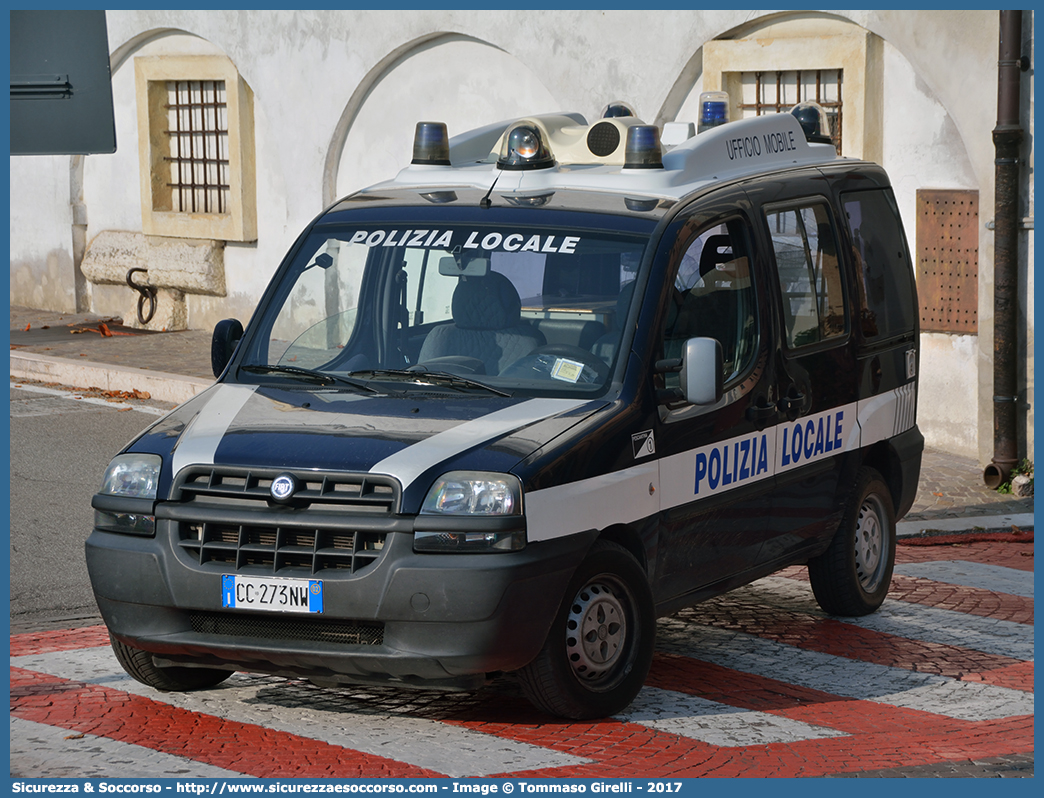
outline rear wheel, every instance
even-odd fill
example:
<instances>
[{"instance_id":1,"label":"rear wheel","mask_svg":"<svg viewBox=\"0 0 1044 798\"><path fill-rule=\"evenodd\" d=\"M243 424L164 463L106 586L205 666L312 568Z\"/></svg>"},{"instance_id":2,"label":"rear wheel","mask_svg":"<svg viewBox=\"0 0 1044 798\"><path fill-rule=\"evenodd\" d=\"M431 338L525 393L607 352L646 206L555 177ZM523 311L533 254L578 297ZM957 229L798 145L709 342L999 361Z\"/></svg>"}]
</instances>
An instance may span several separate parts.
<instances>
[{"instance_id":1,"label":"rear wheel","mask_svg":"<svg viewBox=\"0 0 1044 798\"><path fill-rule=\"evenodd\" d=\"M872 468L864 468L857 474L857 483L840 525L827 551L807 563L813 593L822 609L831 614L845 616L862 616L873 612L881 606L888 591L895 560L896 530L891 494L879 473Z\"/></svg>"},{"instance_id":2,"label":"rear wheel","mask_svg":"<svg viewBox=\"0 0 1044 798\"><path fill-rule=\"evenodd\" d=\"M591 719L613 714L626 708L641 689L651 664L655 631L655 618L651 593L645 573L631 554L617 544L599 540L574 575L543 647L535 659L517 674L527 698L538 707L554 715L574 719Z\"/></svg>"},{"instance_id":3,"label":"rear wheel","mask_svg":"<svg viewBox=\"0 0 1044 798\"><path fill-rule=\"evenodd\" d=\"M137 681L164 692L177 692L198 690L212 687L226 680L232 675L233 671L207 668L173 667L160 667L154 664L151 653L122 643L110 634L110 643L118 661L125 671Z\"/></svg>"}]
</instances>

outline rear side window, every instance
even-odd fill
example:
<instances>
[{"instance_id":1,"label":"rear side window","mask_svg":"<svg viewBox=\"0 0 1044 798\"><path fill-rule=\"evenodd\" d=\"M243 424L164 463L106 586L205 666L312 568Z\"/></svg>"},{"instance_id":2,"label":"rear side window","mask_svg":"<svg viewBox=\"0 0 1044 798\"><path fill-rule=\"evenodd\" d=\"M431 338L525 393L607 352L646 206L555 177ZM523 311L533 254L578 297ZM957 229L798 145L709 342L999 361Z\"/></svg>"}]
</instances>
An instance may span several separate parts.
<instances>
[{"instance_id":1,"label":"rear side window","mask_svg":"<svg viewBox=\"0 0 1044 798\"><path fill-rule=\"evenodd\" d=\"M841 194L851 238L856 275L861 275L858 287L860 307L860 325L864 338L879 340L915 331L917 306L911 268L897 208L891 190L876 189Z\"/></svg>"},{"instance_id":2,"label":"rear side window","mask_svg":"<svg viewBox=\"0 0 1044 798\"><path fill-rule=\"evenodd\" d=\"M788 348L795 348L842 336L847 332L843 285L834 230L825 204L813 203L804 206L770 211L765 214L772 243L783 300L783 317Z\"/></svg>"}]
</instances>

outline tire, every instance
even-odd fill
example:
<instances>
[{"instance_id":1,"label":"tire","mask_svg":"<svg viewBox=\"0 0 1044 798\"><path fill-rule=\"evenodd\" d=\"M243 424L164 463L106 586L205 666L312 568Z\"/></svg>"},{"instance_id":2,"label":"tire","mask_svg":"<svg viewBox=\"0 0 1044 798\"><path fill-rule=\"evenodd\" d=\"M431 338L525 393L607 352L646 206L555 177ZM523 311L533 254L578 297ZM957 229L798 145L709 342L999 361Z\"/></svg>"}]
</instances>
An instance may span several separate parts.
<instances>
[{"instance_id":1,"label":"tire","mask_svg":"<svg viewBox=\"0 0 1044 798\"><path fill-rule=\"evenodd\" d=\"M526 696L535 706L553 715L578 720L606 717L625 709L641 689L651 665L655 633L655 617L651 592L646 575L634 557L618 544L598 540L574 574L542 649L535 659L516 674ZM587 640L575 634L576 629L587 629Z\"/></svg>"},{"instance_id":2,"label":"tire","mask_svg":"<svg viewBox=\"0 0 1044 798\"><path fill-rule=\"evenodd\" d=\"M163 692L178 692L199 690L212 687L226 680L232 675L233 671L207 668L179 667L159 667L154 664L151 653L125 644L117 640L110 634L110 643L118 661L125 671L137 681Z\"/></svg>"},{"instance_id":3,"label":"tire","mask_svg":"<svg viewBox=\"0 0 1044 798\"><path fill-rule=\"evenodd\" d=\"M808 562L808 570L813 592L820 607L829 614L842 616L862 616L872 613L881 606L889 589L895 558L896 534L895 516L890 492L879 473L870 467L858 471L856 484L840 525L827 551Z\"/></svg>"}]
</instances>

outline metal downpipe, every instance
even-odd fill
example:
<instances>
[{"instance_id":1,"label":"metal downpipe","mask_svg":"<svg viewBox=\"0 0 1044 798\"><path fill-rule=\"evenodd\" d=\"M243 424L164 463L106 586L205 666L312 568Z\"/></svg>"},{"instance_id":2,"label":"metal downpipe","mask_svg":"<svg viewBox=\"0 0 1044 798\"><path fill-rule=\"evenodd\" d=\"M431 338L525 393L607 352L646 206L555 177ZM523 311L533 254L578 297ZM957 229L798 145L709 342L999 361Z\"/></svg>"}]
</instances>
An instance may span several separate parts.
<instances>
[{"instance_id":1,"label":"metal downpipe","mask_svg":"<svg viewBox=\"0 0 1044 798\"><path fill-rule=\"evenodd\" d=\"M992 461L984 470L984 480L987 487L995 488L1007 480L1018 459L1017 420L1017 360L1019 152L1023 137L1020 121L1020 100L1022 11L1001 11L998 71L998 114L993 136L995 147L994 318L994 453Z\"/></svg>"}]
</instances>

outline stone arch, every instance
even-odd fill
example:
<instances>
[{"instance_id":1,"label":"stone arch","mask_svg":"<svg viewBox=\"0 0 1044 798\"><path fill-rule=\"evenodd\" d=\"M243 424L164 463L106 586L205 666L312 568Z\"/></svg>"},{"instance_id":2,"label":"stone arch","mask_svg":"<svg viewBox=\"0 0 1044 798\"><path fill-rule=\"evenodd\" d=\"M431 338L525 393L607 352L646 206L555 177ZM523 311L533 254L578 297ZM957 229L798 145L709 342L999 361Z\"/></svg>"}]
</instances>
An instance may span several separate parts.
<instances>
[{"instance_id":1,"label":"stone arch","mask_svg":"<svg viewBox=\"0 0 1044 798\"><path fill-rule=\"evenodd\" d=\"M351 147L353 134L360 135L360 122L364 123L368 102L378 100L382 89L389 90L401 73L414 69L419 62L451 52L469 51L488 60L487 67L476 76L473 62L465 69L452 59L440 70L441 80L458 86L458 96L444 108L435 112L441 121L448 121L465 104L485 103L485 111L494 117L459 119L458 130L450 123L450 135L513 115L557 110L551 93L530 69L502 48L478 38L458 33L441 31L416 38L392 50L369 70L350 97L335 127L324 164L322 194L323 207L329 206L346 188L337 184L345 179L344 155ZM489 80L488 74L508 76L521 87L513 97L506 97L502 91L495 97L467 91L482 79ZM415 118L407 125L405 121L388 133L402 142L411 140ZM408 144L404 143L401 156L391 168L396 171L404 165L409 155ZM393 177L394 171L377 174L374 179ZM427 79L430 75L414 72L415 76ZM359 188L362 184L353 184L350 188ZM504 74L510 68L510 75Z\"/></svg>"},{"instance_id":2,"label":"stone arch","mask_svg":"<svg viewBox=\"0 0 1044 798\"><path fill-rule=\"evenodd\" d=\"M910 42L905 41L872 13L862 12L844 13L831 13L816 11L784 11L765 14L729 28L723 28L706 40L744 38L770 27L789 22L821 23L852 27L870 32L894 48L910 67L918 82L923 83L924 94L940 106L952 121L968 167L974 171L976 167L975 148L969 146L968 133L962 125L960 115L920 63L922 55L909 46ZM674 80L656 117L657 124L677 119L692 91L703 77L703 41ZM976 185L989 186L989 176L976 172Z\"/></svg>"}]
</instances>

